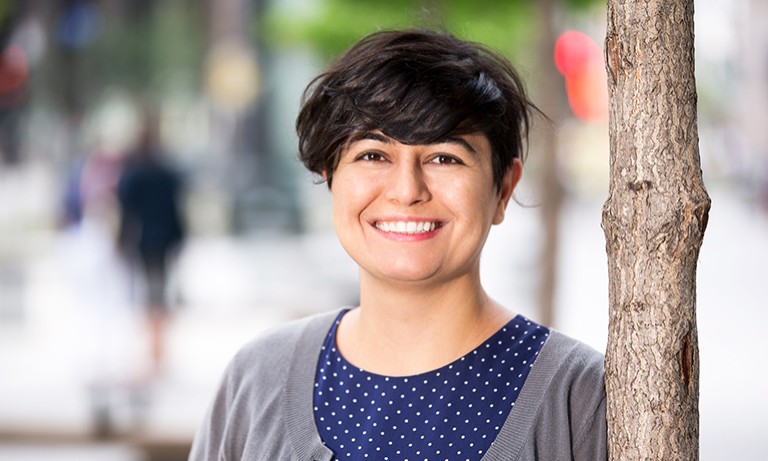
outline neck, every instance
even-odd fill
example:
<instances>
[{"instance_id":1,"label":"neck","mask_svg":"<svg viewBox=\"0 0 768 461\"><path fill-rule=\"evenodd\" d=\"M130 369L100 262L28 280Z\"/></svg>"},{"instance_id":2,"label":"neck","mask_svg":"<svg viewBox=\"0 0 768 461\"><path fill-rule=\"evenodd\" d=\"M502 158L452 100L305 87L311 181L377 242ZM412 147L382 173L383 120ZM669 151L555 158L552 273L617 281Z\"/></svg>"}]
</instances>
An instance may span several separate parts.
<instances>
[{"instance_id":1,"label":"neck","mask_svg":"<svg viewBox=\"0 0 768 461\"><path fill-rule=\"evenodd\" d=\"M490 299L481 287L478 276L456 280L430 287L421 285L400 285L396 287L380 283L363 274L361 278L361 307L352 311L345 316L338 330L337 341L341 353L352 363L371 372L391 376L408 376L434 370L455 360L474 349L505 324L514 315Z\"/></svg>"}]
</instances>

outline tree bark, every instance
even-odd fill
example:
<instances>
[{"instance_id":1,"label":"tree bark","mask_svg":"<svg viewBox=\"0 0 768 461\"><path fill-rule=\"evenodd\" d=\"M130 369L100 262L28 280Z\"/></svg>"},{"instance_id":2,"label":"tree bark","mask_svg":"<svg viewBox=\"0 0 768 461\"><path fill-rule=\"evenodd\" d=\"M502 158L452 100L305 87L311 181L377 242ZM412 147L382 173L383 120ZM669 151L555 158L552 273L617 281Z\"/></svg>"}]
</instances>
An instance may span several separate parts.
<instances>
[{"instance_id":1,"label":"tree bark","mask_svg":"<svg viewBox=\"0 0 768 461\"><path fill-rule=\"evenodd\" d=\"M710 202L703 184L699 160L694 69L693 0L608 0L608 22L606 52L610 100L610 193L602 211L609 270L609 333L606 357L606 378L609 450L610 460L698 460L698 425L699 361L695 309L695 280L697 260L707 222Z\"/></svg>"}]
</instances>

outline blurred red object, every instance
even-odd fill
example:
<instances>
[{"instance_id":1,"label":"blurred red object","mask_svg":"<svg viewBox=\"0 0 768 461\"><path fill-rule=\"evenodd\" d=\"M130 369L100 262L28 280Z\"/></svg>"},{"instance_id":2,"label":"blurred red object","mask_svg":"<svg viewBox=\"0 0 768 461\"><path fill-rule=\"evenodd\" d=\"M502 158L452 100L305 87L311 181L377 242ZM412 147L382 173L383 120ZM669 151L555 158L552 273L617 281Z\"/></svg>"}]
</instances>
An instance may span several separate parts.
<instances>
[{"instance_id":1,"label":"blurred red object","mask_svg":"<svg viewBox=\"0 0 768 461\"><path fill-rule=\"evenodd\" d=\"M0 105L4 107L12 107L19 103L22 98L28 76L29 69L27 56L23 48L19 44L12 43L5 48L0 55Z\"/></svg>"},{"instance_id":2,"label":"blurred red object","mask_svg":"<svg viewBox=\"0 0 768 461\"><path fill-rule=\"evenodd\" d=\"M555 44L554 57L556 66L565 78L566 89L570 108L577 118L586 122L607 120L608 114L608 107L607 78L604 65L603 54L599 46L587 35L578 31L570 30L561 34Z\"/></svg>"}]
</instances>

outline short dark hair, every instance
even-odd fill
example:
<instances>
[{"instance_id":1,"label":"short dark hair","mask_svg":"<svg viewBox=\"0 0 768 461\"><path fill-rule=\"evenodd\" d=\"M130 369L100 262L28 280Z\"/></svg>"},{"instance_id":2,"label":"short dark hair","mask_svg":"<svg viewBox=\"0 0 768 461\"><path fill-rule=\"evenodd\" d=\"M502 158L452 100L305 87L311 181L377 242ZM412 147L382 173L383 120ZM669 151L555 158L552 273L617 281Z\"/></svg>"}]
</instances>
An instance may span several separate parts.
<instances>
[{"instance_id":1,"label":"short dark hair","mask_svg":"<svg viewBox=\"0 0 768 461\"><path fill-rule=\"evenodd\" d=\"M378 130L403 144L431 144L459 134L483 132L491 144L494 181L498 190L514 158L523 159L532 110L537 110L526 94L522 81L513 66L504 57L480 44L461 40L447 33L424 30L378 31L359 41L307 86L296 123L299 142L299 156L306 167L315 174L325 173L329 188L342 151L353 134Z\"/></svg>"}]
</instances>

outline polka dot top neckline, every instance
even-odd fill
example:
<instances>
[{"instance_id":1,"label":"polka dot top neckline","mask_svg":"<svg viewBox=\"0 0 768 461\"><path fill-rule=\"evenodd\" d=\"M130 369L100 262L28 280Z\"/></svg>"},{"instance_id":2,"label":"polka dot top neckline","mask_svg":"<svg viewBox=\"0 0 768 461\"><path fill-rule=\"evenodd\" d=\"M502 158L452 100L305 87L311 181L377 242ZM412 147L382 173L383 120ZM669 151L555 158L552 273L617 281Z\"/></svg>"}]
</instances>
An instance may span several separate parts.
<instances>
[{"instance_id":1,"label":"polka dot top neckline","mask_svg":"<svg viewBox=\"0 0 768 461\"><path fill-rule=\"evenodd\" d=\"M323 443L335 453L334 461L371 459L389 461L480 460L496 438L516 400L534 362L549 334L547 328L518 315L473 351L445 366L427 373L403 377L390 377L370 373L347 362L335 347L336 329L345 311L338 316L327 336L319 358L314 391L314 418Z\"/></svg>"}]
</instances>

